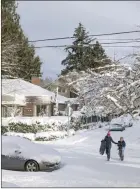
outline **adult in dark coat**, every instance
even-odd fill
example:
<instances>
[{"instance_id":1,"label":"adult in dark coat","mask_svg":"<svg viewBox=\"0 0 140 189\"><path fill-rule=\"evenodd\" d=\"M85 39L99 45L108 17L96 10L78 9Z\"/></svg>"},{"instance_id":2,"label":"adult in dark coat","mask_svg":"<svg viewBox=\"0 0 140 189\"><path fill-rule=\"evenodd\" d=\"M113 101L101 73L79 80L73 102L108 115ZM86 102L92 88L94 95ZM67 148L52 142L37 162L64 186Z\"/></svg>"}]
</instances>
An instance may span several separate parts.
<instances>
[{"instance_id":1,"label":"adult in dark coat","mask_svg":"<svg viewBox=\"0 0 140 189\"><path fill-rule=\"evenodd\" d=\"M106 134L104 141L105 139L106 145L106 150L107 158L108 162L110 159L110 155L112 144L112 143L117 144L119 143L114 142L111 136L110 132L108 132L107 135Z\"/></svg>"}]
</instances>

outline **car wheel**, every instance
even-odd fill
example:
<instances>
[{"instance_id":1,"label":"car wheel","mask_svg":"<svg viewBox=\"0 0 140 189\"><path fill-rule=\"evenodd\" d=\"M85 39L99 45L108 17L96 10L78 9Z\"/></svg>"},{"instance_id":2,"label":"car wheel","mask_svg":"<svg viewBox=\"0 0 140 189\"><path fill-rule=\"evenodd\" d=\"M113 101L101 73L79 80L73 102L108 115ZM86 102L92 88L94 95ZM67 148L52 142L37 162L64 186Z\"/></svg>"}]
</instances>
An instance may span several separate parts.
<instances>
[{"instance_id":1,"label":"car wheel","mask_svg":"<svg viewBox=\"0 0 140 189\"><path fill-rule=\"evenodd\" d=\"M35 172L39 171L39 166L37 162L33 160L30 160L26 162L25 167L25 171L30 172Z\"/></svg>"}]
</instances>

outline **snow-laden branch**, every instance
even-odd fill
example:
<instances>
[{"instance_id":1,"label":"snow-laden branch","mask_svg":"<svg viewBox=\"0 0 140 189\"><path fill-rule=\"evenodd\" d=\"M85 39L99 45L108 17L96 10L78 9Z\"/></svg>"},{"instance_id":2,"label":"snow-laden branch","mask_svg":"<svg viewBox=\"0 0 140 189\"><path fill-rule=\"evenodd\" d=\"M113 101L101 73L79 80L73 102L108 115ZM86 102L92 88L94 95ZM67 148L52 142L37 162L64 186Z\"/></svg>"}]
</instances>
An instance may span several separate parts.
<instances>
[{"instance_id":1,"label":"snow-laden branch","mask_svg":"<svg viewBox=\"0 0 140 189\"><path fill-rule=\"evenodd\" d=\"M121 58L113 64L104 66L105 67L100 67L96 69L91 69L77 73L78 72L71 72L67 75L63 77L67 84L78 90L79 96L79 100L82 104L92 108L93 109L100 106L104 107L104 112L109 113L124 113L129 112L134 109L136 105L140 104L138 102L140 98L140 54L138 53L134 53ZM128 57L133 58L135 61L130 64L135 66L125 66L117 63L119 60L123 60ZM94 72L97 70L98 69L98 72Z\"/></svg>"}]
</instances>

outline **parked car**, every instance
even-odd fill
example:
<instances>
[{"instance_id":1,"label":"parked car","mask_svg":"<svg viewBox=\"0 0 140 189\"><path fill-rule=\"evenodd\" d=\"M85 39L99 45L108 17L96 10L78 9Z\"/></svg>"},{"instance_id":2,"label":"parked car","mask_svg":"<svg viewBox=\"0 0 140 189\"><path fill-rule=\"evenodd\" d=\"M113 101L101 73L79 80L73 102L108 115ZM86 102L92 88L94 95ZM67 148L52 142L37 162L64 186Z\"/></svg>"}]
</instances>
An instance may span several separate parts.
<instances>
[{"instance_id":1,"label":"parked car","mask_svg":"<svg viewBox=\"0 0 140 189\"><path fill-rule=\"evenodd\" d=\"M112 124L109 129L109 131L124 131L125 129L125 127L123 125L119 124Z\"/></svg>"},{"instance_id":2,"label":"parked car","mask_svg":"<svg viewBox=\"0 0 140 189\"><path fill-rule=\"evenodd\" d=\"M124 127L127 128L128 127L132 127L133 125L133 123L131 122L127 123L124 123Z\"/></svg>"},{"instance_id":3,"label":"parked car","mask_svg":"<svg viewBox=\"0 0 140 189\"><path fill-rule=\"evenodd\" d=\"M30 172L43 171L52 171L56 169L60 168L61 161L61 157L58 152L46 145L34 143L27 139L21 137L15 136L2 136L2 154L1 158L2 164L1 162L2 169L11 170L26 171Z\"/></svg>"}]
</instances>

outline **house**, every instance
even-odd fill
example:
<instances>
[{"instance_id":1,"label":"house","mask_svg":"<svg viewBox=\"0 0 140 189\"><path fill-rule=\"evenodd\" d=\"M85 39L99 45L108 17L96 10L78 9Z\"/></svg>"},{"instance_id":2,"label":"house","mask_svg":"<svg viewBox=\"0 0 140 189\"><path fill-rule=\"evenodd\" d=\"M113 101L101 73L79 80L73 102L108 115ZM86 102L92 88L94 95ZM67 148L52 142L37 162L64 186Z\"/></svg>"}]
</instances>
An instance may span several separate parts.
<instances>
[{"instance_id":1,"label":"house","mask_svg":"<svg viewBox=\"0 0 140 189\"><path fill-rule=\"evenodd\" d=\"M58 92L59 94L68 98L75 98L79 95L77 95L77 91L71 86L68 85L65 79L61 78L60 78L56 81L55 82L58 87Z\"/></svg>"},{"instance_id":2,"label":"house","mask_svg":"<svg viewBox=\"0 0 140 189\"><path fill-rule=\"evenodd\" d=\"M69 101L71 102L71 106L73 110L73 111L77 111L79 106L79 103L77 103L77 99L75 98L79 95L75 94L78 92L73 88L68 86L66 83L65 79L61 78L58 79L54 82L55 90L54 89L56 95L58 92L59 96L67 97L66 98L68 99L65 101ZM42 82L39 77L32 77L32 83L35 83L33 84L38 85L44 88L45 85ZM58 108L60 112L64 112L66 108L66 104L63 103L59 103L58 106Z\"/></svg>"},{"instance_id":3,"label":"house","mask_svg":"<svg viewBox=\"0 0 140 189\"><path fill-rule=\"evenodd\" d=\"M21 116L42 116L40 115L53 116L54 114L54 110L56 99L56 94L43 88L39 86L39 79L37 78L32 78L32 83L25 81L21 79L2 79L2 117L8 117L12 108L17 110L15 111L19 116L19 111ZM59 106L61 110L61 111L65 110L67 101L70 101L70 99L60 95L57 95L58 108Z\"/></svg>"}]
</instances>

